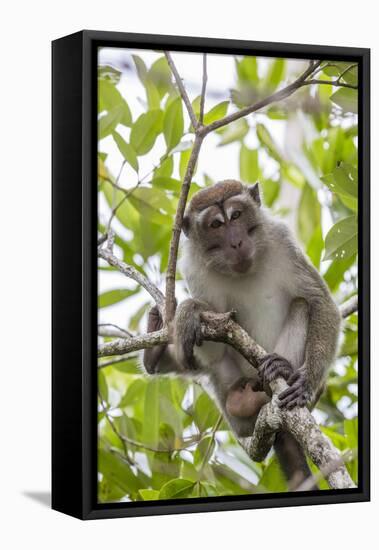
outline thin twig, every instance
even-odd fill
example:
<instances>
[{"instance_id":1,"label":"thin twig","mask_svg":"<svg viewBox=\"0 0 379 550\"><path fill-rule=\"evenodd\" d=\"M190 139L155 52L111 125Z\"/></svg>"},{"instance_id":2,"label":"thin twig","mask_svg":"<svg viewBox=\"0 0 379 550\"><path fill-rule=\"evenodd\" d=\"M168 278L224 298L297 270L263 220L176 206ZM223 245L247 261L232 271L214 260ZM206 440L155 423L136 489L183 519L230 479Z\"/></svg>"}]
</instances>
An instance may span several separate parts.
<instances>
[{"instance_id":1,"label":"thin twig","mask_svg":"<svg viewBox=\"0 0 379 550\"><path fill-rule=\"evenodd\" d=\"M126 330L113 323L101 323L99 324L98 325L98 335L104 337L131 337L134 335L133 334ZM105 328L107 327L113 327L111 328ZM111 330L114 329L116 330Z\"/></svg>"},{"instance_id":2,"label":"thin twig","mask_svg":"<svg viewBox=\"0 0 379 550\"><path fill-rule=\"evenodd\" d=\"M98 368L100 369L117 364L128 361L137 359L139 357L136 355L127 355L129 356L125 356L117 357L114 359L100 363L99 361L98 363Z\"/></svg>"},{"instance_id":3,"label":"thin twig","mask_svg":"<svg viewBox=\"0 0 379 550\"><path fill-rule=\"evenodd\" d=\"M321 84L325 85L326 84L331 85L337 87L341 87L353 89L357 90L358 89L358 85L356 85L340 82L338 79L333 81L317 79L311 79L306 82L307 85L312 85Z\"/></svg>"},{"instance_id":4,"label":"thin twig","mask_svg":"<svg viewBox=\"0 0 379 550\"><path fill-rule=\"evenodd\" d=\"M187 93L184 86L181 78L174 63L170 53L166 51L165 54L168 63L173 74L178 88L181 96L185 105L193 127L196 130L198 123L197 119Z\"/></svg>"},{"instance_id":5,"label":"thin twig","mask_svg":"<svg viewBox=\"0 0 379 550\"><path fill-rule=\"evenodd\" d=\"M112 266L116 268L127 277L132 279L142 286L153 298L161 311L163 312L165 299L161 291L148 279L133 267L120 260L109 250L105 248L100 248L98 251L98 256L108 262Z\"/></svg>"},{"instance_id":6,"label":"thin twig","mask_svg":"<svg viewBox=\"0 0 379 550\"><path fill-rule=\"evenodd\" d=\"M128 452L125 440L116 427L110 415L109 415L107 407L104 405L105 401L102 396L100 392L100 390L98 390L98 395L99 397L102 410L112 430L121 442L123 449L125 459L130 463L132 463L128 455Z\"/></svg>"},{"instance_id":7,"label":"thin twig","mask_svg":"<svg viewBox=\"0 0 379 550\"><path fill-rule=\"evenodd\" d=\"M207 73L207 56L204 52L203 57L203 72L202 87L200 101L199 125L203 125L204 116L205 96L206 92L207 78L208 80Z\"/></svg>"}]
</instances>

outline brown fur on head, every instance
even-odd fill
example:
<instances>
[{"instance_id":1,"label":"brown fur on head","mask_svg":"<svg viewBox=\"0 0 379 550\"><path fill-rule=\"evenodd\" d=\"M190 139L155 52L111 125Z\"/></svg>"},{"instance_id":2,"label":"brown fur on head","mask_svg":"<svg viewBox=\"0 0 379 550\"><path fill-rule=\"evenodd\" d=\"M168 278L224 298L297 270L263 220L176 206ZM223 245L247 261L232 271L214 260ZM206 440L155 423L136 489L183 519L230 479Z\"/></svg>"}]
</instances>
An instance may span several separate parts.
<instances>
[{"instance_id":1,"label":"brown fur on head","mask_svg":"<svg viewBox=\"0 0 379 550\"><path fill-rule=\"evenodd\" d=\"M213 204L223 204L225 201L233 196L247 192L259 207L261 204L258 181L255 185L248 186L237 180L231 179L225 179L209 187L199 190L192 198L187 207L183 222L183 232L188 236L189 231L190 219L194 213L201 211Z\"/></svg>"},{"instance_id":2,"label":"brown fur on head","mask_svg":"<svg viewBox=\"0 0 379 550\"><path fill-rule=\"evenodd\" d=\"M211 186L197 192L193 197L188 207L188 212L196 211L200 211L212 204L218 203L222 203L232 196L241 193L244 189L243 185L240 181L231 179L221 181Z\"/></svg>"},{"instance_id":3,"label":"brown fur on head","mask_svg":"<svg viewBox=\"0 0 379 550\"><path fill-rule=\"evenodd\" d=\"M259 185L247 186L236 180L224 180L195 194L188 207L183 222L183 231L192 243L196 244L197 252L203 256L206 265L219 272L231 274L242 274L250 271L262 248L262 216L260 212Z\"/></svg>"}]
</instances>

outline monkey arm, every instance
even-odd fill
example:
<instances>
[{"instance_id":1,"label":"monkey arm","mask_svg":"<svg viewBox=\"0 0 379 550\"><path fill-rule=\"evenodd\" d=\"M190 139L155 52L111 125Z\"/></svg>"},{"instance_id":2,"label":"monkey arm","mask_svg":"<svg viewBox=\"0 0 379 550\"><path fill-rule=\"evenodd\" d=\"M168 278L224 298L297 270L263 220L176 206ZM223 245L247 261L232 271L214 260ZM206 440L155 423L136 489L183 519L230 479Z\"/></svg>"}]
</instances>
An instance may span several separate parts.
<instances>
[{"instance_id":1,"label":"monkey arm","mask_svg":"<svg viewBox=\"0 0 379 550\"><path fill-rule=\"evenodd\" d=\"M280 404L288 408L298 405L302 406L307 404L313 407L320 395L327 371L335 356L341 321L339 311L327 291L324 294L308 302L309 307L308 328L305 346L305 355L303 364L292 376L288 381L289 387L279 396Z\"/></svg>"},{"instance_id":2,"label":"monkey arm","mask_svg":"<svg viewBox=\"0 0 379 550\"><path fill-rule=\"evenodd\" d=\"M157 345L152 348L145 349L143 355L143 365L148 374L162 374L172 372L179 372L181 369L174 359L173 346L169 344L165 344L161 345ZM157 306L155 306L150 309L148 316L147 331L148 333L160 330L163 326L163 321Z\"/></svg>"}]
</instances>

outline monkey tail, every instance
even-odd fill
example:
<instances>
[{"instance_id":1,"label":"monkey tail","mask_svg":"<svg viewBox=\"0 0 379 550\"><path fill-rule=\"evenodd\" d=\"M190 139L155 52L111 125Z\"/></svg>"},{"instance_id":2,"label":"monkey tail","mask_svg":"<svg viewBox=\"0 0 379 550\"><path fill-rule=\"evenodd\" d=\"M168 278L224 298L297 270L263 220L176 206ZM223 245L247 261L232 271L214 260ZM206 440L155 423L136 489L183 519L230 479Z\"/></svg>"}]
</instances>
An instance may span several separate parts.
<instances>
[{"instance_id":1,"label":"monkey tail","mask_svg":"<svg viewBox=\"0 0 379 550\"><path fill-rule=\"evenodd\" d=\"M306 479L312 476L312 474L307 463L305 455L301 447L294 437L288 432L281 431L277 433L274 445L274 448L283 472L287 478L289 490L294 490ZM311 489L316 490L318 489L316 482Z\"/></svg>"}]
</instances>

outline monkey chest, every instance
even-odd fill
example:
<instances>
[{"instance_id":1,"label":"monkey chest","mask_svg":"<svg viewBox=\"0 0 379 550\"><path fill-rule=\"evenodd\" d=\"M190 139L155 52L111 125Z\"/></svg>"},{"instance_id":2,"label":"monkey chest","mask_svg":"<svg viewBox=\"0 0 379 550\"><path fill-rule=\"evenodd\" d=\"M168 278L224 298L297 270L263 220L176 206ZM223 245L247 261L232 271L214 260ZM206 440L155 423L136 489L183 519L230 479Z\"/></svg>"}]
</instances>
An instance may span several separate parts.
<instances>
[{"instance_id":1,"label":"monkey chest","mask_svg":"<svg viewBox=\"0 0 379 550\"><path fill-rule=\"evenodd\" d=\"M273 351L274 347L285 324L285 321L290 307L291 297L285 293L275 288L268 289L264 292L259 293L252 291L246 294L244 298L238 296L233 307L237 312L237 320L255 341L262 346L269 352Z\"/></svg>"}]
</instances>

